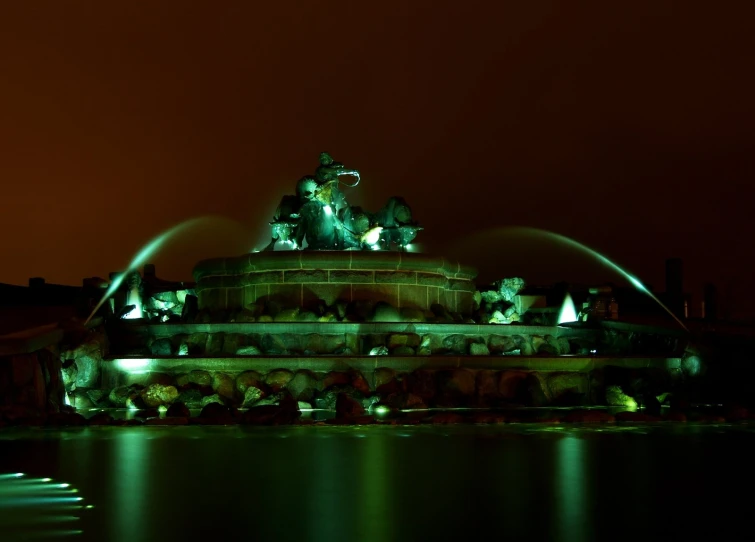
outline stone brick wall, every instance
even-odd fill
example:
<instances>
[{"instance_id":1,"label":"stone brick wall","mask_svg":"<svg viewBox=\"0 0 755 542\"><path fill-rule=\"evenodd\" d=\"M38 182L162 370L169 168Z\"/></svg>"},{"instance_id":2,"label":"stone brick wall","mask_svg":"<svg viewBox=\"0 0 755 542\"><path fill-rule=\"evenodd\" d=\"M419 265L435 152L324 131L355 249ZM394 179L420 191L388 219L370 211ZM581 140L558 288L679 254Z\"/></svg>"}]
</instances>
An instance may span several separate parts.
<instances>
[{"instance_id":1,"label":"stone brick wall","mask_svg":"<svg viewBox=\"0 0 755 542\"><path fill-rule=\"evenodd\" d=\"M238 258L200 262L195 269L196 287L200 309L219 310L241 309L253 303L275 302L281 306L311 309L321 303L330 306L338 302L356 302L361 301L384 302L394 307L427 310L434 304L440 304L450 312L469 314L473 311L473 297L476 287L473 281L476 271L439 258L432 258L404 253L381 252L377 253L345 252L321 253L295 252L250 254Z\"/></svg>"}]
</instances>

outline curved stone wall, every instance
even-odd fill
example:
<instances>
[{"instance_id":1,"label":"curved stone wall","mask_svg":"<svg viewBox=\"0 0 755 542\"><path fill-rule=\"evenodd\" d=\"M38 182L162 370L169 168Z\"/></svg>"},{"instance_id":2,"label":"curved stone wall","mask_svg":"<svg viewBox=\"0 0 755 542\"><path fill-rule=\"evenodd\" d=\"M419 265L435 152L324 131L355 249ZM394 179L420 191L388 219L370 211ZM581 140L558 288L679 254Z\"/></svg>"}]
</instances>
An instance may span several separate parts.
<instances>
[{"instance_id":1,"label":"curved stone wall","mask_svg":"<svg viewBox=\"0 0 755 542\"><path fill-rule=\"evenodd\" d=\"M442 258L404 252L370 251L279 251L252 253L237 257L212 259L199 262L194 269L199 308L209 310L239 310L251 304L273 301L283 307L313 308L322 302L329 306L339 302L386 302L394 307L427 310L434 304L440 304L451 312L470 314L472 310L476 270Z\"/></svg>"}]
</instances>

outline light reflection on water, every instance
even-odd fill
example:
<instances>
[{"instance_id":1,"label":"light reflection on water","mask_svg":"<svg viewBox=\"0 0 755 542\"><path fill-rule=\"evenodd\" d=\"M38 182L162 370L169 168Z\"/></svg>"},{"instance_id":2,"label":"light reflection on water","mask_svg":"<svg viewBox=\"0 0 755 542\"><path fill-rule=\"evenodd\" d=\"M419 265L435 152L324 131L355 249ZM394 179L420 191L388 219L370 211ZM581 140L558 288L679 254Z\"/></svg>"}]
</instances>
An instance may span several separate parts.
<instances>
[{"instance_id":1,"label":"light reflection on water","mask_svg":"<svg viewBox=\"0 0 755 542\"><path fill-rule=\"evenodd\" d=\"M704 540L723 539L722 528L740 529L736 517L747 518L747 499L726 498L755 483L748 461L755 451L753 426L732 424L560 425L519 424L504 426L463 426L175 427L95 427L66 430L2 430L0 437L4 472L24 472L73 485L96 507L78 522L79 540L125 541L218 538L330 541L463 540L493 535L491 539L564 541L666 539ZM724 527L715 519L725 514L730 519Z\"/></svg>"}]
</instances>

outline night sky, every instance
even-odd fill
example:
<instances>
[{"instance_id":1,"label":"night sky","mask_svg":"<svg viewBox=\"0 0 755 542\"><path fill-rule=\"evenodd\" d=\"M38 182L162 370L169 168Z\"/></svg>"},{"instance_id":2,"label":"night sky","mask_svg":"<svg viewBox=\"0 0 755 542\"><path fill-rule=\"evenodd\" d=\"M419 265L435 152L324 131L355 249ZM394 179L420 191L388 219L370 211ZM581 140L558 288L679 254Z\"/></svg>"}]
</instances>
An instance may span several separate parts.
<instances>
[{"instance_id":1,"label":"night sky","mask_svg":"<svg viewBox=\"0 0 755 542\"><path fill-rule=\"evenodd\" d=\"M716 281L722 293L748 288L752 270L755 151L754 3L748 2L565 2L326 1L301 0L282 2L29 2L5 2L0 9L0 176L3 188L0 211L3 251L0 281L22 284L34 275L67 285L124 268L135 252L154 235L186 219L207 215L221 216L175 240L154 260L161 278L189 279L193 263L202 258L245 252L267 240L267 225L281 195L292 192L297 179L314 171L321 150L363 173L360 186L345 193L350 202L376 211L392 195L405 196L425 230L416 239L426 251L459 257L483 269L483 276L520 274L533 283L622 281L587 257L536 236L525 240L500 228L519 225L548 229L574 238L606 254L661 291L665 257L683 257L687 290L698 295L705 280ZM740 308L753 300L752 291L736 295Z\"/></svg>"}]
</instances>

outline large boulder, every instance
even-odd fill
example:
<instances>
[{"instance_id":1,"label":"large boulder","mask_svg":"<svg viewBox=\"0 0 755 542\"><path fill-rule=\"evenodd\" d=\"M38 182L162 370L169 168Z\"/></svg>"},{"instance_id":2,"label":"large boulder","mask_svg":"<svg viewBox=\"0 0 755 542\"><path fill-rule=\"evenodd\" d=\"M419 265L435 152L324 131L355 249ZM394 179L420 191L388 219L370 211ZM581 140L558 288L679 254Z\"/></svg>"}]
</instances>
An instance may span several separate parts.
<instances>
[{"instance_id":1,"label":"large boulder","mask_svg":"<svg viewBox=\"0 0 755 542\"><path fill-rule=\"evenodd\" d=\"M498 389L501 398L509 402L526 406L546 406L549 402L545 391L545 387L536 374L522 371L502 371L499 376Z\"/></svg>"},{"instance_id":2,"label":"large boulder","mask_svg":"<svg viewBox=\"0 0 755 542\"><path fill-rule=\"evenodd\" d=\"M406 386L406 391L420 398L426 403L434 399L437 392L437 387L435 377L435 372L430 370L418 369L407 375L404 379Z\"/></svg>"},{"instance_id":3,"label":"large boulder","mask_svg":"<svg viewBox=\"0 0 755 542\"><path fill-rule=\"evenodd\" d=\"M157 356L170 356L173 352L173 348L172 343L170 338L160 338L153 340L150 346L150 351L152 355Z\"/></svg>"},{"instance_id":4,"label":"large boulder","mask_svg":"<svg viewBox=\"0 0 755 542\"><path fill-rule=\"evenodd\" d=\"M449 335L443 338L442 343L443 349L447 350L455 354L462 355L467 355L467 347L468 339L463 335L455 334L453 335Z\"/></svg>"},{"instance_id":5,"label":"large boulder","mask_svg":"<svg viewBox=\"0 0 755 542\"><path fill-rule=\"evenodd\" d=\"M222 372L218 372L213 375L212 389L216 393L226 402L234 402L236 398L235 385L234 378L230 375Z\"/></svg>"},{"instance_id":6,"label":"large boulder","mask_svg":"<svg viewBox=\"0 0 755 542\"><path fill-rule=\"evenodd\" d=\"M86 341L78 346L73 351L67 352L64 359L74 359L77 369L76 381L75 383L77 388L93 388L99 386L100 382L101 368L102 360L107 350L107 339L104 334L96 333L88 336Z\"/></svg>"},{"instance_id":7,"label":"large boulder","mask_svg":"<svg viewBox=\"0 0 755 542\"><path fill-rule=\"evenodd\" d=\"M378 302L375 306L369 321L376 322L401 322L401 317L399 311L394 307L388 303L384 302Z\"/></svg>"},{"instance_id":8,"label":"large boulder","mask_svg":"<svg viewBox=\"0 0 755 542\"><path fill-rule=\"evenodd\" d=\"M512 352L518 348L516 341L513 336L495 335L491 335L488 340L488 348L491 354L498 355Z\"/></svg>"},{"instance_id":9,"label":"large boulder","mask_svg":"<svg viewBox=\"0 0 755 542\"><path fill-rule=\"evenodd\" d=\"M269 372L265 377L265 384L270 387L273 392L277 392L284 388L293 377L293 373L289 370L285 369L277 369Z\"/></svg>"},{"instance_id":10,"label":"large boulder","mask_svg":"<svg viewBox=\"0 0 755 542\"><path fill-rule=\"evenodd\" d=\"M206 355L211 356L215 356L219 355L223 353L223 346L225 338L225 333L212 333L208 335L205 349Z\"/></svg>"},{"instance_id":11,"label":"large boulder","mask_svg":"<svg viewBox=\"0 0 755 542\"><path fill-rule=\"evenodd\" d=\"M208 371L200 370L192 370L188 375L189 382L194 385L201 387L211 386L213 382L212 375Z\"/></svg>"},{"instance_id":12,"label":"large boulder","mask_svg":"<svg viewBox=\"0 0 755 542\"><path fill-rule=\"evenodd\" d=\"M439 370L437 375L438 391L437 401L440 406L451 406L464 405L468 403L475 393L476 386L474 373L465 369Z\"/></svg>"},{"instance_id":13,"label":"large boulder","mask_svg":"<svg viewBox=\"0 0 755 542\"><path fill-rule=\"evenodd\" d=\"M236 387L239 392L243 394L248 388L253 387L260 389L263 389L264 385L264 377L256 371L250 370L240 373L236 378Z\"/></svg>"},{"instance_id":14,"label":"large boulder","mask_svg":"<svg viewBox=\"0 0 755 542\"><path fill-rule=\"evenodd\" d=\"M365 409L360 401L357 400L345 393L338 393L335 406L336 416L337 419L349 419L365 415Z\"/></svg>"},{"instance_id":15,"label":"large boulder","mask_svg":"<svg viewBox=\"0 0 755 542\"><path fill-rule=\"evenodd\" d=\"M298 370L293 376L286 385L286 389L290 392L293 398L298 401L310 401L319 389L320 384L316 376L312 371L306 370Z\"/></svg>"},{"instance_id":16,"label":"large boulder","mask_svg":"<svg viewBox=\"0 0 755 542\"><path fill-rule=\"evenodd\" d=\"M589 402L588 394L589 388L589 378L587 374L583 373L573 372L569 373L551 374L547 376L547 385L548 393L553 403L564 406L580 405Z\"/></svg>"},{"instance_id":17,"label":"large boulder","mask_svg":"<svg viewBox=\"0 0 755 542\"><path fill-rule=\"evenodd\" d=\"M177 390L174 386L167 386L159 384L150 384L141 391L141 398L148 407L157 407L163 405L168 405L174 402L178 398L179 394Z\"/></svg>"}]
</instances>

